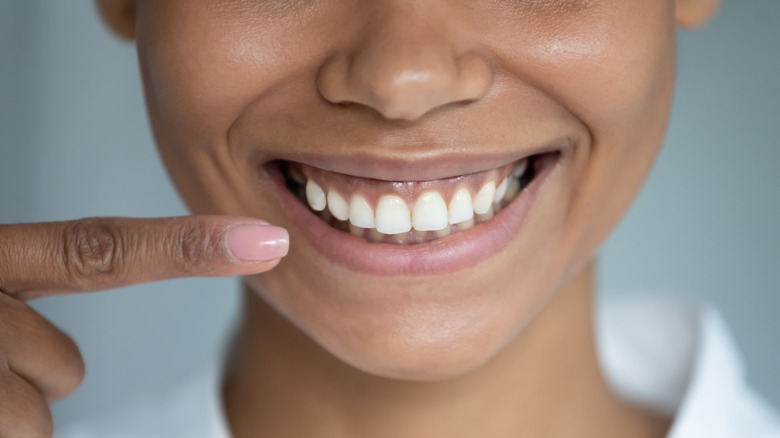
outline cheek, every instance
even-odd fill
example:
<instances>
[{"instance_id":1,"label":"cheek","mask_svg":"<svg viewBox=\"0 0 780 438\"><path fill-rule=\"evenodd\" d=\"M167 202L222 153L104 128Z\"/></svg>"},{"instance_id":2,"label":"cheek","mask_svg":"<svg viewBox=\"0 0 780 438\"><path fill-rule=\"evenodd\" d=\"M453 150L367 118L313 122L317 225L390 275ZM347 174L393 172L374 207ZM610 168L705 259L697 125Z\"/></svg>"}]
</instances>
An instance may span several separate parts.
<instances>
[{"instance_id":1,"label":"cheek","mask_svg":"<svg viewBox=\"0 0 780 438\"><path fill-rule=\"evenodd\" d=\"M265 93L294 77L316 70L312 67L333 43L320 35L329 34L334 25L330 15L308 13L304 10L281 14L270 9L266 2L216 2L204 0L171 0L163 2L148 2L139 12L137 35L140 60L150 99L166 126L192 130L199 134L223 137L229 134L227 130L264 97Z\"/></svg>"},{"instance_id":2,"label":"cheek","mask_svg":"<svg viewBox=\"0 0 780 438\"><path fill-rule=\"evenodd\" d=\"M579 203L573 203L571 228L581 235L580 250L591 252L606 238L633 201L651 169L663 142L671 108L675 75L674 26L670 24L663 34L647 32L657 39L618 44L610 48L618 62L611 66L611 75L602 75L599 64L582 70L582 77L593 86L588 90L583 90L581 117L590 128L592 146L590 162L585 177L578 186ZM593 103L588 111L583 108L587 102Z\"/></svg>"},{"instance_id":3,"label":"cheek","mask_svg":"<svg viewBox=\"0 0 780 438\"><path fill-rule=\"evenodd\" d=\"M559 252L561 258L568 257L569 269L576 270L597 249L631 204L648 173L663 142L671 106L675 74L675 39L674 9L672 2L641 2L624 7L615 7L615 11L593 11L605 17L600 20L585 20L589 25L583 28L577 23L560 23L559 38L541 35L511 57L515 60L527 60L511 67L570 111L588 131L580 152L588 155L583 172L573 184L569 206L562 228L566 234Z\"/></svg>"},{"instance_id":4,"label":"cheek","mask_svg":"<svg viewBox=\"0 0 780 438\"><path fill-rule=\"evenodd\" d=\"M147 2L139 11L137 43L140 66L144 82L147 105L154 134L163 159L179 189L196 204L222 179L228 178L246 163L245 151L231 149L230 137L233 127L263 94L287 78L301 60L290 56L286 47L306 46L296 39L302 34L276 21L259 22L222 19L209 1L194 1L184 4L182 0ZM238 181L228 181L229 185L238 186ZM189 190L197 194L187 196Z\"/></svg>"},{"instance_id":5,"label":"cheek","mask_svg":"<svg viewBox=\"0 0 780 438\"><path fill-rule=\"evenodd\" d=\"M265 52L246 53L246 35L238 28L231 27L229 23L215 18L205 2L194 2L186 7L178 4L178 0L168 2L155 2L153 6L148 6L140 12L138 33L138 47L141 66L147 88L150 105L161 122L161 126L213 135L215 130L224 131L240 114L263 85L273 81L272 71L280 69L275 63L280 58L273 45L264 46ZM247 64L255 67L266 66L248 71Z\"/></svg>"}]
</instances>

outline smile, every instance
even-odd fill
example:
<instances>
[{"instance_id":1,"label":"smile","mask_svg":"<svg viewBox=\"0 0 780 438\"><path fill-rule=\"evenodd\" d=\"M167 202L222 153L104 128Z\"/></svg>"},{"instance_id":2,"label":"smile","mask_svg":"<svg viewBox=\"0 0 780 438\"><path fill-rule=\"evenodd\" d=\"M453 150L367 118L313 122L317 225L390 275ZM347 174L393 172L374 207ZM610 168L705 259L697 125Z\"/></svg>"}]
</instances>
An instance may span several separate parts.
<instances>
[{"instance_id":1,"label":"smile","mask_svg":"<svg viewBox=\"0 0 780 438\"><path fill-rule=\"evenodd\" d=\"M293 241L297 233L329 260L350 269L375 275L431 275L448 273L473 266L499 252L517 235L540 190L569 151L569 147L528 155L490 169L437 179L417 181L397 181L359 176L317 166L314 159L306 163L280 159L264 164L261 179L267 177L276 188L271 193L291 221Z\"/></svg>"},{"instance_id":2,"label":"smile","mask_svg":"<svg viewBox=\"0 0 780 438\"><path fill-rule=\"evenodd\" d=\"M467 230L489 220L513 201L534 177L534 164L533 156L497 169L431 181L398 182L375 180L344 175L297 163L288 162L282 167L287 188L312 210L319 217L335 229L347 232L372 242L400 245L411 245L425 243Z\"/></svg>"}]
</instances>

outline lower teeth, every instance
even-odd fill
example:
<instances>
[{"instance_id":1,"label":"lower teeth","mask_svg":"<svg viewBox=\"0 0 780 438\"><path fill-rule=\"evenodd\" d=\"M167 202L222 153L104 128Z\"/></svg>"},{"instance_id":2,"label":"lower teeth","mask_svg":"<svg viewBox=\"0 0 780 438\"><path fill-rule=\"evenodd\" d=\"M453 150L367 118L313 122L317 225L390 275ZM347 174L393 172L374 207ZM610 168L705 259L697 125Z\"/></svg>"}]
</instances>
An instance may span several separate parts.
<instances>
[{"instance_id":1,"label":"lower teeth","mask_svg":"<svg viewBox=\"0 0 780 438\"><path fill-rule=\"evenodd\" d=\"M385 234L378 232L375 228L369 229L360 228L353 225L346 221L341 221L337 220L330 215L322 212L314 212L323 220L337 230L348 232L353 235L377 243L385 243L399 245L408 245L424 243L440 239L470 228L491 218L494 214L491 209L490 214L480 215L476 215L474 219L457 224L451 225L443 230L433 231L421 231L413 229L409 232L397 234Z\"/></svg>"},{"instance_id":2,"label":"lower teeth","mask_svg":"<svg viewBox=\"0 0 780 438\"><path fill-rule=\"evenodd\" d=\"M424 243L440 239L466 230L489 220L511 203L535 176L533 156L528 163L529 169L518 178L511 178L505 195L501 201L492 205L485 214L475 214L472 219L456 224L451 225L443 230L433 231L421 231L413 229L408 232L397 234L384 234L379 232L374 228L370 229L362 228L353 225L348 221L337 220L327 209L320 211L309 210L333 228L373 242L400 245L410 245ZM300 178L295 178L285 171L286 187L301 200L308 207L305 191L305 186L300 182Z\"/></svg>"}]
</instances>

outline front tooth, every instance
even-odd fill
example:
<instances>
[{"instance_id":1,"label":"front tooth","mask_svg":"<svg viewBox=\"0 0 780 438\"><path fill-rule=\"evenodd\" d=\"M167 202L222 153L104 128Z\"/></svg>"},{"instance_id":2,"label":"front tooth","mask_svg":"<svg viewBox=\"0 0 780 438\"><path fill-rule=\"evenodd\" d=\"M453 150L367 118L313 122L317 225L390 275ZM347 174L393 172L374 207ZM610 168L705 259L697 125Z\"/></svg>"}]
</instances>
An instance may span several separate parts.
<instances>
[{"instance_id":1,"label":"front tooth","mask_svg":"<svg viewBox=\"0 0 780 438\"><path fill-rule=\"evenodd\" d=\"M528 166L528 158L526 158L519 162L518 164L514 169L512 173L512 177L518 179L523 176Z\"/></svg>"},{"instance_id":2,"label":"front tooth","mask_svg":"<svg viewBox=\"0 0 780 438\"><path fill-rule=\"evenodd\" d=\"M337 219L341 221L346 221L349 217L349 207L346 201L339 193L334 190L330 190L327 195L327 206L331 214Z\"/></svg>"},{"instance_id":3,"label":"front tooth","mask_svg":"<svg viewBox=\"0 0 780 438\"><path fill-rule=\"evenodd\" d=\"M449 224L457 224L473 218L474 212L471 195L468 189L464 187L460 187L455 193L449 205Z\"/></svg>"},{"instance_id":4,"label":"front tooth","mask_svg":"<svg viewBox=\"0 0 780 438\"><path fill-rule=\"evenodd\" d=\"M441 230L448 226L448 215L447 206L441 195L435 191L430 191L419 196L414 206L412 213L412 224L415 229L421 231L434 231Z\"/></svg>"},{"instance_id":5,"label":"front tooth","mask_svg":"<svg viewBox=\"0 0 780 438\"><path fill-rule=\"evenodd\" d=\"M411 214L409 209L404 200L397 196L393 195L385 195L380 198L376 212L376 228L380 233L389 234L398 234L407 232L411 230Z\"/></svg>"},{"instance_id":6,"label":"front tooth","mask_svg":"<svg viewBox=\"0 0 780 438\"><path fill-rule=\"evenodd\" d=\"M317 183L312 180L308 180L305 187L307 201L311 208L316 211L323 211L326 206L326 196L323 190Z\"/></svg>"},{"instance_id":7,"label":"front tooth","mask_svg":"<svg viewBox=\"0 0 780 438\"><path fill-rule=\"evenodd\" d=\"M375 227L375 218L373 209L365 198L359 195L353 195L350 201L349 210L349 219L350 223L358 227L370 229Z\"/></svg>"},{"instance_id":8,"label":"front tooth","mask_svg":"<svg viewBox=\"0 0 780 438\"><path fill-rule=\"evenodd\" d=\"M492 205L496 190L495 182L491 181L483 186L478 193L474 200L473 207L474 205L474 212L479 215L487 212L492 206Z\"/></svg>"},{"instance_id":9,"label":"front tooth","mask_svg":"<svg viewBox=\"0 0 780 438\"><path fill-rule=\"evenodd\" d=\"M509 178L505 178L501 183L496 189L496 191L493 200L494 203L498 203L502 201L505 194L506 194L508 186L509 180Z\"/></svg>"}]
</instances>

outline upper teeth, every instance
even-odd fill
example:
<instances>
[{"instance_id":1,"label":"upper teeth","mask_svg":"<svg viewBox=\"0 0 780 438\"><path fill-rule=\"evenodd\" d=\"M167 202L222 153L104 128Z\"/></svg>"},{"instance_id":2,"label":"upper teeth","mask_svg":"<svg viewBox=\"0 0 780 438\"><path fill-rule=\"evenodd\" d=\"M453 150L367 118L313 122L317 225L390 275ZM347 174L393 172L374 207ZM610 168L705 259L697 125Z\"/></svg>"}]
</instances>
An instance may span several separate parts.
<instances>
[{"instance_id":1,"label":"upper teeth","mask_svg":"<svg viewBox=\"0 0 780 438\"><path fill-rule=\"evenodd\" d=\"M349 213L349 219L350 223L358 227L371 229L375 227L375 217L373 209L365 198L359 195L355 195L351 197Z\"/></svg>"},{"instance_id":2,"label":"upper teeth","mask_svg":"<svg viewBox=\"0 0 780 438\"><path fill-rule=\"evenodd\" d=\"M326 196L323 190L317 183L310 179L306 184L306 197L309 204L311 208L317 211L323 211L326 206Z\"/></svg>"},{"instance_id":3,"label":"upper teeth","mask_svg":"<svg viewBox=\"0 0 780 438\"><path fill-rule=\"evenodd\" d=\"M412 213L412 224L414 228L419 231L436 231L445 229L449 226L447 205L441 195L435 191L430 191L419 196L415 203Z\"/></svg>"},{"instance_id":4,"label":"upper teeth","mask_svg":"<svg viewBox=\"0 0 780 438\"><path fill-rule=\"evenodd\" d=\"M509 178L505 178L500 185L496 188L493 203L497 203L501 201L505 195L507 191L509 180Z\"/></svg>"},{"instance_id":5,"label":"upper teeth","mask_svg":"<svg viewBox=\"0 0 780 438\"><path fill-rule=\"evenodd\" d=\"M349 207L346 200L335 190L330 190L327 195L327 205L328 209L333 216L338 220L345 221L349 219Z\"/></svg>"},{"instance_id":6,"label":"upper teeth","mask_svg":"<svg viewBox=\"0 0 780 438\"><path fill-rule=\"evenodd\" d=\"M412 220L410 211L405 201L400 197L393 195L384 195L379 200L376 211L376 230L385 234L398 234L410 231L412 227L411 220Z\"/></svg>"},{"instance_id":7,"label":"upper teeth","mask_svg":"<svg viewBox=\"0 0 780 438\"><path fill-rule=\"evenodd\" d=\"M474 216L474 210L471 195L468 189L464 187L461 187L455 192L451 201L450 200L448 215L449 213L449 224L457 224L472 219Z\"/></svg>"},{"instance_id":8,"label":"upper teeth","mask_svg":"<svg viewBox=\"0 0 780 438\"><path fill-rule=\"evenodd\" d=\"M492 181L485 184L480 190L474 199L474 212L477 214L483 214L487 213L492 206L494 197L495 197L496 187L495 182Z\"/></svg>"},{"instance_id":9,"label":"upper teeth","mask_svg":"<svg viewBox=\"0 0 780 438\"><path fill-rule=\"evenodd\" d=\"M448 204L437 190L427 190L418 196L411 210L404 199L396 195L387 194L380 197L374 210L366 198L358 194L352 195L348 202L338 191L331 189L326 191L312 179L306 181L305 192L308 203L313 210L323 211L326 207L332 216L341 221L348 221L354 228L374 230L379 233L396 235L409 232L413 229L422 232L432 231L443 232L455 224L462 224L464 229L473 221L475 215L492 215L494 205L513 198L518 194L520 188L517 180L526 170L526 159L515 168L510 176L506 177L497 186L495 181L487 181L473 197L468 188L461 185L454 193Z\"/></svg>"}]
</instances>

